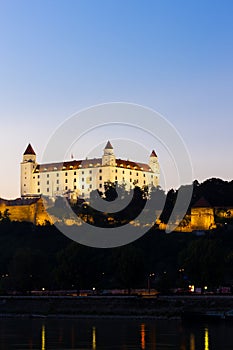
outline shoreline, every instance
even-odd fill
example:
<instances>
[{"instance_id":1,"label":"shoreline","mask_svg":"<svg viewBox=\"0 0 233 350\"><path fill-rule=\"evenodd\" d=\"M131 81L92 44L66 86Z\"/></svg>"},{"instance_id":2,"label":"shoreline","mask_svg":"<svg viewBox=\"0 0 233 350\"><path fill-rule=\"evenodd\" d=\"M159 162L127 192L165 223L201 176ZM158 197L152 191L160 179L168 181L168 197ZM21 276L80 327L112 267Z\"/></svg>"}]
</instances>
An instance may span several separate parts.
<instances>
[{"instance_id":1,"label":"shoreline","mask_svg":"<svg viewBox=\"0 0 233 350\"><path fill-rule=\"evenodd\" d=\"M196 316L200 315L200 317L208 313L218 315L233 311L233 296L174 296L144 297L121 297L117 296L105 297L92 296L88 297L33 296L0 296L0 318L30 318L34 319L38 318L43 319L62 318L66 319L71 318L106 318L152 319L181 320L185 313Z\"/></svg>"}]
</instances>

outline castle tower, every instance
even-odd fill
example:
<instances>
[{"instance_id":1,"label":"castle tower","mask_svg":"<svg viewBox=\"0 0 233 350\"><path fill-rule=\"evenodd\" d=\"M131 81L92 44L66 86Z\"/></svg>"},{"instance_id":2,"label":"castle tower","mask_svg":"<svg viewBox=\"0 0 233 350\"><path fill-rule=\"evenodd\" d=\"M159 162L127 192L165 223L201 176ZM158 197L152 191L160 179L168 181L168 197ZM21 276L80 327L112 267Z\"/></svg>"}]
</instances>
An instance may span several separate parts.
<instances>
[{"instance_id":1,"label":"castle tower","mask_svg":"<svg viewBox=\"0 0 233 350\"><path fill-rule=\"evenodd\" d=\"M154 150L151 153L149 160L149 165L153 172L158 174L159 177L159 166L158 159L157 155Z\"/></svg>"},{"instance_id":2,"label":"castle tower","mask_svg":"<svg viewBox=\"0 0 233 350\"><path fill-rule=\"evenodd\" d=\"M103 167L104 165L111 166L115 166L116 160L113 150L113 148L110 142L108 141L104 149L104 153L102 157L102 163Z\"/></svg>"},{"instance_id":3,"label":"castle tower","mask_svg":"<svg viewBox=\"0 0 233 350\"><path fill-rule=\"evenodd\" d=\"M21 163L21 197L31 197L33 193L33 172L36 166L36 154L32 147L30 143L29 143L23 155L23 160Z\"/></svg>"}]
</instances>

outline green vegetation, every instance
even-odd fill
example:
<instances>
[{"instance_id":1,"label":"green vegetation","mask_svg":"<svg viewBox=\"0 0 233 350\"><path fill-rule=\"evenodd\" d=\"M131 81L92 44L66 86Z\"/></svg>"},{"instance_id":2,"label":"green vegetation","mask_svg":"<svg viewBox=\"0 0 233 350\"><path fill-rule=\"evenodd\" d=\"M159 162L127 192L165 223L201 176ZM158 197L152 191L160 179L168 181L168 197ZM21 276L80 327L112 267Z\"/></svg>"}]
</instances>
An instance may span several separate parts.
<instances>
[{"instance_id":1,"label":"green vegetation","mask_svg":"<svg viewBox=\"0 0 233 350\"><path fill-rule=\"evenodd\" d=\"M207 285L212 288L222 285L233 285L233 230L219 229L208 233L201 238L189 233L178 233L166 234L153 228L140 239L126 246L112 249L98 249L83 246L71 241L60 233L51 225L36 227L28 223L9 222L0 224L0 242L1 246L0 265L1 272L0 286L2 293L8 290L25 292L31 290L46 288L51 290L62 289L90 289L94 287L99 290L113 288L147 288L149 277L151 288L156 288L163 292L175 287L184 288L191 284L199 286Z\"/></svg>"},{"instance_id":2,"label":"green vegetation","mask_svg":"<svg viewBox=\"0 0 233 350\"><path fill-rule=\"evenodd\" d=\"M83 246L70 240L59 232L53 225L35 226L30 223L11 222L8 210L0 214L0 244L1 248L0 261L0 292L17 291L24 293L28 291L43 288L52 290L63 289L90 289L94 287L98 290L114 288L122 288L130 290L132 288L147 288L149 283L151 288L156 288L162 292L167 292L172 288L186 288L190 283L200 287L207 286L213 290L221 285L233 286L233 237L232 218L229 213L228 206L233 206L233 181L228 182L217 179L210 179L201 184L195 181L193 197L191 205L203 195L214 206L223 206L219 215L219 225L217 229L208 232L203 236L199 237L192 233L176 233L166 234L162 231L157 230L155 226L142 237L129 245L112 249L99 249ZM145 198L148 193L137 188L133 197L134 204L130 203L122 212L115 214L114 220L119 223L127 219L136 217L137 213L145 204ZM91 202L96 194L92 193L90 204L80 205L73 208L79 216L93 217L96 225L106 225L106 214L101 214L91 208ZM167 196L164 210L161 216L163 222L167 222L178 192L171 190ZM154 203L153 208L159 209L160 202L165 199L165 193L160 188L154 189L149 199ZM115 189L108 186L107 190L107 201L115 198ZM60 202L61 209L64 204ZM117 193L123 193L124 189Z\"/></svg>"}]
</instances>

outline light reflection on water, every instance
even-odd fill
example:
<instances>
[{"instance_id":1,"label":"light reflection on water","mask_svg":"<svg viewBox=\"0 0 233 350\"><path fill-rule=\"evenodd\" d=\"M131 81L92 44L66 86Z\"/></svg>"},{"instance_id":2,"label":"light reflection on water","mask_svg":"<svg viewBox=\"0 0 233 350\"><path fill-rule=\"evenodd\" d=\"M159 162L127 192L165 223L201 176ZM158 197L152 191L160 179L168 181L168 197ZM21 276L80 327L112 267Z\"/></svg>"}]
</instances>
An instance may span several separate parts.
<instances>
[{"instance_id":1,"label":"light reflection on water","mask_svg":"<svg viewBox=\"0 0 233 350\"><path fill-rule=\"evenodd\" d=\"M183 350L233 350L232 328L232 324L223 322L210 324L183 324L179 321L159 320L113 319L48 319L44 320L36 319L0 319L0 350L26 350L30 349L37 350L60 349L101 350L105 349L130 350L162 350L166 349Z\"/></svg>"}]
</instances>

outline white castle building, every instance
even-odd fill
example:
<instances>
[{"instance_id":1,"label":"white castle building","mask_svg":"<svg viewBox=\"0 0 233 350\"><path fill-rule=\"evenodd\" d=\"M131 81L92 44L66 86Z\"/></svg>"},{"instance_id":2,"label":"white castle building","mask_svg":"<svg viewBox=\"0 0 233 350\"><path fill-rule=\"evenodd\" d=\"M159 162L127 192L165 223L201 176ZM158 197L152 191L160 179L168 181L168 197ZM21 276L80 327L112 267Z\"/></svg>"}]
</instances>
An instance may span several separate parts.
<instances>
[{"instance_id":1,"label":"white castle building","mask_svg":"<svg viewBox=\"0 0 233 350\"><path fill-rule=\"evenodd\" d=\"M148 164L140 163L116 158L111 143L108 141L103 153L102 158L98 158L81 160L74 160L56 163L42 164L38 164L36 160L36 154L30 143L23 154L23 160L21 163L21 197L28 198L44 195L52 197L55 196L72 194L74 197L85 198L89 198L91 191L97 189L104 192L104 184L109 181L114 183L125 184L126 191L136 185L140 187L148 186L149 188L153 186L158 186L159 182L159 167L158 158L154 150L150 155Z\"/></svg>"}]
</instances>

